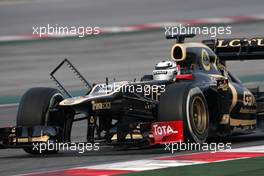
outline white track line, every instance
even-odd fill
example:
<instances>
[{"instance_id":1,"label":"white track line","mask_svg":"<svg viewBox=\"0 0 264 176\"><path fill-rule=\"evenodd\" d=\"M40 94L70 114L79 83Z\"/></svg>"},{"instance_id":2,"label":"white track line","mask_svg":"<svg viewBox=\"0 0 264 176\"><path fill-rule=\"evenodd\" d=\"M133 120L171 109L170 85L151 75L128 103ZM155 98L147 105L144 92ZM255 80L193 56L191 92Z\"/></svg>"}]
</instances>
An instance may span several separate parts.
<instances>
[{"instance_id":1,"label":"white track line","mask_svg":"<svg viewBox=\"0 0 264 176\"><path fill-rule=\"evenodd\" d=\"M9 104L0 104L0 108L13 107L15 107L19 105L19 103L11 103Z\"/></svg>"}]
</instances>

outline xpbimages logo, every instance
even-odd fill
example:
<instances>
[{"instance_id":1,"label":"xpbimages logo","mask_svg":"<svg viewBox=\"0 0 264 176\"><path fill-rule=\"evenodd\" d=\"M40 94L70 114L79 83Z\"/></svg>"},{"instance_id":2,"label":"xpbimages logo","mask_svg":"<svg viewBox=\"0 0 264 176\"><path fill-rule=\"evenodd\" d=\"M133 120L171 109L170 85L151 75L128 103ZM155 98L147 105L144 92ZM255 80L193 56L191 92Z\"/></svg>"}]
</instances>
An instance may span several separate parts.
<instances>
[{"instance_id":1,"label":"xpbimages logo","mask_svg":"<svg viewBox=\"0 0 264 176\"><path fill-rule=\"evenodd\" d=\"M176 35L192 34L201 35L208 35L213 38L217 37L220 35L231 35L232 33L232 27L230 26L191 26L188 24L184 25L181 24L174 26L166 26L164 27L165 33L166 36L170 36L172 37Z\"/></svg>"},{"instance_id":2,"label":"xpbimages logo","mask_svg":"<svg viewBox=\"0 0 264 176\"><path fill-rule=\"evenodd\" d=\"M100 34L100 27L98 26L59 26L58 24L52 25L48 24L44 26L34 26L32 27L33 33L31 34L35 35L39 35L41 37L45 37L46 35L65 36L74 36L83 37L92 35L96 35Z\"/></svg>"},{"instance_id":3,"label":"xpbimages logo","mask_svg":"<svg viewBox=\"0 0 264 176\"><path fill-rule=\"evenodd\" d=\"M36 151L40 153L40 154L45 152L46 151L76 151L79 153L83 153L86 151L97 151L100 149L99 144L100 143L82 143L84 142L76 143L73 142L69 143L62 143L52 142L48 141L47 143L33 143L33 151Z\"/></svg>"},{"instance_id":4,"label":"xpbimages logo","mask_svg":"<svg viewBox=\"0 0 264 176\"><path fill-rule=\"evenodd\" d=\"M181 142L177 142L179 143L168 143L164 145L164 150L169 152L173 154L174 153L178 151L206 151L210 152L223 151L227 151L232 149L231 145L233 144L229 143L190 143L192 142L187 143Z\"/></svg>"}]
</instances>

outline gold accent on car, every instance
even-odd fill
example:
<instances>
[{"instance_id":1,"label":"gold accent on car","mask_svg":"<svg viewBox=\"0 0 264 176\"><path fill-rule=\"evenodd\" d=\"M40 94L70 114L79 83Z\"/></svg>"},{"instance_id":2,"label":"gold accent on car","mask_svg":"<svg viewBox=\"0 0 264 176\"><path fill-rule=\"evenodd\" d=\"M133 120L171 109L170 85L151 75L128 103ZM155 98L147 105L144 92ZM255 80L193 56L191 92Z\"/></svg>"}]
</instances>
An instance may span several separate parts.
<instances>
[{"instance_id":1,"label":"gold accent on car","mask_svg":"<svg viewBox=\"0 0 264 176\"><path fill-rule=\"evenodd\" d=\"M49 136L45 135L44 136L38 137L34 137L30 140L33 142L47 142L49 138Z\"/></svg>"},{"instance_id":2,"label":"gold accent on car","mask_svg":"<svg viewBox=\"0 0 264 176\"><path fill-rule=\"evenodd\" d=\"M232 101L231 105L229 109L229 113L231 113L231 112L237 103L238 97L237 92L234 86L230 83L229 82L229 86L231 90L232 94Z\"/></svg>"},{"instance_id":3,"label":"gold accent on car","mask_svg":"<svg viewBox=\"0 0 264 176\"><path fill-rule=\"evenodd\" d=\"M251 109L241 108L239 112L241 113L245 113L248 114L246 113L252 114L256 114L257 112L257 110L255 109Z\"/></svg>"},{"instance_id":4,"label":"gold accent on car","mask_svg":"<svg viewBox=\"0 0 264 176\"><path fill-rule=\"evenodd\" d=\"M229 42L229 46L234 47L239 47L240 45L240 40L238 39L234 39L236 40L232 40ZM235 43L236 41L236 45Z\"/></svg>"},{"instance_id":5,"label":"gold accent on car","mask_svg":"<svg viewBox=\"0 0 264 176\"><path fill-rule=\"evenodd\" d=\"M111 109L111 102L105 102L101 103L96 103L92 104L92 109L95 110L110 109Z\"/></svg>"},{"instance_id":6,"label":"gold accent on car","mask_svg":"<svg viewBox=\"0 0 264 176\"><path fill-rule=\"evenodd\" d=\"M95 120L93 116L91 116L90 119L90 121L88 121L92 124L95 123Z\"/></svg>"},{"instance_id":7,"label":"gold accent on car","mask_svg":"<svg viewBox=\"0 0 264 176\"><path fill-rule=\"evenodd\" d=\"M210 58L208 52L204 49L202 49L201 52L201 59L203 67L206 71L209 71L211 68Z\"/></svg>"},{"instance_id":8,"label":"gold accent on car","mask_svg":"<svg viewBox=\"0 0 264 176\"><path fill-rule=\"evenodd\" d=\"M250 120L244 120L238 119L230 118L230 126L245 126L256 125L257 122L256 119Z\"/></svg>"},{"instance_id":9,"label":"gold accent on car","mask_svg":"<svg viewBox=\"0 0 264 176\"><path fill-rule=\"evenodd\" d=\"M220 124L228 124L230 120L230 115L228 114L223 114L222 118L220 122Z\"/></svg>"},{"instance_id":10,"label":"gold accent on car","mask_svg":"<svg viewBox=\"0 0 264 176\"><path fill-rule=\"evenodd\" d=\"M143 135L141 134L127 134L125 138L126 139L143 139ZM110 139L113 140L117 140L117 134L114 134L112 138Z\"/></svg>"},{"instance_id":11,"label":"gold accent on car","mask_svg":"<svg viewBox=\"0 0 264 176\"><path fill-rule=\"evenodd\" d=\"M182 61L186 59L186 47L182 44L176 44L172 46L171 53L171 58L176 62ZM182 52L179 54L181 54L181 58L176 58L175 55L175 50L177 49L181 49L178 51Z\"/></svg>"},{"instance_id":12,"label":"gold accent on car","mask_svg":"<svg viewBox=\"0 0 264 176\"><path fill-rule=\"evenodd\" d=\"M191 42L193 43L178 43L173 45L171 49L171 58L176 62L184 61L186 59L187 55L187 49L190 48L202 48L204 50L208 49L211 50L209 47L201 43ZM209 53L206 51L207 52L210 64L211 64L210 57L209 58ZM214 61L213 63L216 63L216 55ZM178 57L175 57L176 56Z\"/></svg>"},{"instance_id":13,"label":"gold accent on car","mask_svg":"<svg viewBox=\"0 0 264 176\"><path fill-rule=\"evenodd\" d=\"M245 43L249 45L251 45L264 46L263 42L262 44L263 38L259 38L245 39L238 38L236 39L231 39L233 40L226 39L222 39L218 40L218 43L216 47L218 48L235 47L239 47L241 46L241 42Z\"/></svg>"},{"instance_id":14,"label":"gold accent on car","mask_svg":"<svg viewBox=\"0 0 264 176\"><path fill-rule=\"evenodd\" d=\"M42 135L44 136L36 137L30 137L16 138L13 139L13 142L23 143L36 142L47 142L49 140L49 136L47 135Z\"/></svg>"}]
</instances>

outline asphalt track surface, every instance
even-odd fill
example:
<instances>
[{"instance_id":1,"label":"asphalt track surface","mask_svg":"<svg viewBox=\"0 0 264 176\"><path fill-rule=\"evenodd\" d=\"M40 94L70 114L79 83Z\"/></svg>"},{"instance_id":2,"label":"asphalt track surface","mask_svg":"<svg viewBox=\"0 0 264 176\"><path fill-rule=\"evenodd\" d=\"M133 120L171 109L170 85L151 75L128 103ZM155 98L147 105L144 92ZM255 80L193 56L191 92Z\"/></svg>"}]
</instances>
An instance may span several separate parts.
<instances>
[{"instance_id":1,"label":"asphalt track surface","mask_svg":"<svg viewBox=\"0 0 264 176\"><path fill-rule=\"evenodd\" d=\"M241 1L219 0L176 0L135 0L131 1L127 0L63 0L10 0L0 4L0 35L14 35L28 33L33 33L32 26L41 26L49 24L54 25L56 24L64 26L105 26L141 24L148 22L155 22L172 21L182 19L189 19L209 17L215 17L247 15L263 13L263 9L264 1L260 0L239 0Z\"/></svg>"},{"instance_id":2,"label":"asphalt track surface","mask_svg":"<svg viewBox=\"0 0 264 176\"><path fill-rule=\"evenodd\" d=\"M117 149L110 147L101 147L99 151L87 151L83 153L79 153L76 151L62 151L57 154L49 155L34 156L27 154L21 149L6 149L0 151L0 171L1 175L12 175L51 171L57 170L61 170L69 168L102 164L107 163L126 161L141 159L146 159L164 156L173 156L169 151L164 151L164 148L147 149L135 150L129 150ZM251 146L260 145L264 145L264 133L259 132L256 134L245 136L236 137L229 139L222 139L217 142L223 141L232 143L232 148ZM11 108L0 108L1 122L1 126L3 123L7 124L14 123L14 118L17 107L13 107ZM85 134L85 126L81 123L79 123L74 126L74 132L73 137L76 141L80 136ZM190 153L190 151L183 151L172 154L177 155L186 153Z\"/></svg>"}]
</instances>

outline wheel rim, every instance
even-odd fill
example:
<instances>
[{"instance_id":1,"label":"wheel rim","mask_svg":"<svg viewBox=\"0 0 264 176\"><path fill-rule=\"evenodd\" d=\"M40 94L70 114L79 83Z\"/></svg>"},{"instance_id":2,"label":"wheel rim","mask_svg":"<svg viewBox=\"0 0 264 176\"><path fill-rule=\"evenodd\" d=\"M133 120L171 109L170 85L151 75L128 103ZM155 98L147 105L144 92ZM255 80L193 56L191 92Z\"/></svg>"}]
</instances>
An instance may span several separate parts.
<instances>
[{"instance_id":1,"label":"wheel rim","mask_svg":"<svg viewBox=\"0 0 264 176\"><path fill-rule=\"evenodd\" d=\"M205 105L203 101L200 97L195 97L192 102L191 107L191 118L193 125L194 128L197 133L202 134L206 131L207 121L207 115Z\"/></svg>"}]
</instances>

